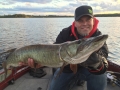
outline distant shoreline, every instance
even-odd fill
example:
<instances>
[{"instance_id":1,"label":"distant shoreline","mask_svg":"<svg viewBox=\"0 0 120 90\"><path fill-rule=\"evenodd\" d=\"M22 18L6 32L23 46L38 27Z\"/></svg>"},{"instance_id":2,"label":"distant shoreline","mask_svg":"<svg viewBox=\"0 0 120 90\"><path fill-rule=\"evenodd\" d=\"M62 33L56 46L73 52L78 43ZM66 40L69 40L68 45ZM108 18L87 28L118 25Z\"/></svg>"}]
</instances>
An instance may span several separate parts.
<instances>
[{"instance_id":1,"label":"distant shoreline","mask_svg":"<svg viewBox=\"0 0 120 90\"><path fill-rule=\"evenodd\" d=\"M71 17L75 17L73 16L66 16L52 15L48 15L44 16L40 15L39 16L31 15L19 14L16 14L12 15L4 15L0 16L0 18L58 18ZM118 14L96 14L93 16L98 17L120 17L120 13L116 13Z\"/></svg>"}]
</instances>

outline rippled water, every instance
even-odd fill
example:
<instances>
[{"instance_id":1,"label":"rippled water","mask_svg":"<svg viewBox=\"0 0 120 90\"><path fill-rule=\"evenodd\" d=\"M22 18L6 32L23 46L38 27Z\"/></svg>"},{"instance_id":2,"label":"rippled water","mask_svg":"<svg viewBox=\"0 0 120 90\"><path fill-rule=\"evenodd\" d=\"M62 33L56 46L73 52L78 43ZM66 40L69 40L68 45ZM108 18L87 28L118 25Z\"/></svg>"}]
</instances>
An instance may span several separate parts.
<instances>
[{"instance_id":1,"label":"rippled water","mask_svg":"<svg viewBox=\"0 0 120 90\"><path fill-rule=\"evenodd\" d=\"M64 28L72 24L74 18L0 18L0 52L1 52L14 48L22 47L22 46L34 44L43 43L48 43L52 44L55 40L60 31ZM98 28L100 29L103 34L108 34L109 36L108 40L107 41L108 46L109 50L109 57L108 59L113 61L119 64L120 64L120 28L120 17L96 17L100 20Z\"/></svg>"}]
</instances>

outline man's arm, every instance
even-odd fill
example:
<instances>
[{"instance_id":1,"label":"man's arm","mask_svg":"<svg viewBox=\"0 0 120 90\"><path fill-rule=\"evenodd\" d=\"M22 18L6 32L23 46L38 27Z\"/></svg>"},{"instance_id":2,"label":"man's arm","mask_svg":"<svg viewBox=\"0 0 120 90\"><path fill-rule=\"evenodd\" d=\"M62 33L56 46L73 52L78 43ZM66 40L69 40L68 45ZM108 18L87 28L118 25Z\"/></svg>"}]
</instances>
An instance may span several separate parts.
<instances>
[{"instance_id":1,"label":"man's arm","mask_svg":"<svg viewBox=\"0 0 120 90\"><path fill-rule=\"evenodd\" d=\"M69 35L69 31L65 29L68 29L66 28L62 30L57 37L55 43L56 44L64 43L64 42L68 41Z\"/></svg>"}]
</instances>

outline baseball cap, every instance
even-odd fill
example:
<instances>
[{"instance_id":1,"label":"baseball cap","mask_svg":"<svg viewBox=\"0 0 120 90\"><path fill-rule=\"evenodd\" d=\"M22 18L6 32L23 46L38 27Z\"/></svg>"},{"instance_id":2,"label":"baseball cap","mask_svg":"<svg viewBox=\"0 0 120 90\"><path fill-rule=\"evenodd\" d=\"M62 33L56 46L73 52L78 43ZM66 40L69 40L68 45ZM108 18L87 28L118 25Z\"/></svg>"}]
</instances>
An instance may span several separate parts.
<instances>
[{"instance_id":1,"label":"baseball cap","mask_svg":"<svg viewBox=\"0 0 120 90\"><path fill-rule=\"evenodd\" d=\"M93 10L91 6L84 5L82 6L81 6L77 8L76 7L75 14L75 20L78 21L82 16L87 15L91 17L93 17Z\"/></svg>"}]
</instances>

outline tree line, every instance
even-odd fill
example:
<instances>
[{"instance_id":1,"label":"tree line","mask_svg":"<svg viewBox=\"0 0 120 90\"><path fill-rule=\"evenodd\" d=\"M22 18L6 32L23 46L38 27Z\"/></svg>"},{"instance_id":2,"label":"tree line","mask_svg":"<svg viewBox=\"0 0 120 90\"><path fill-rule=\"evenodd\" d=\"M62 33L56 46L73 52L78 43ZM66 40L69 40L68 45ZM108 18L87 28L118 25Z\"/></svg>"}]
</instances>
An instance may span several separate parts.
<instances>
[{"instance_id":1,"label":"tree line","mask_svg":"<svg viewBox=\"0 0 120 90\"><path fill-rule=\"evenodd\" d=\"M35 16L37 15L32 15L18 14L14 14L12 15L0 15L0 18L45 18L50 17L54 18L59 17L75 17L73 16L66 16L62 15L64 16L56 15L49 15L43 16L45 15L41 15ZM117 14L96 14L93 16L98 17L120 17L120 13L115 13Z\"/></svg>"},{"instance_id":2,"label":"tree line","mask_svg":"<svg viewBox=\"0 0 120 90\"><path fill-rule=\"evenodd\" d=\"M65 16L53 15L45 15L47 16L41 15L36 15L38 16L34 15L30 15L20 14L15 14L13 15L1 15L0 18L38 18L51 17L74 17L72 16Z\"/></svg>"}]
</instances>

